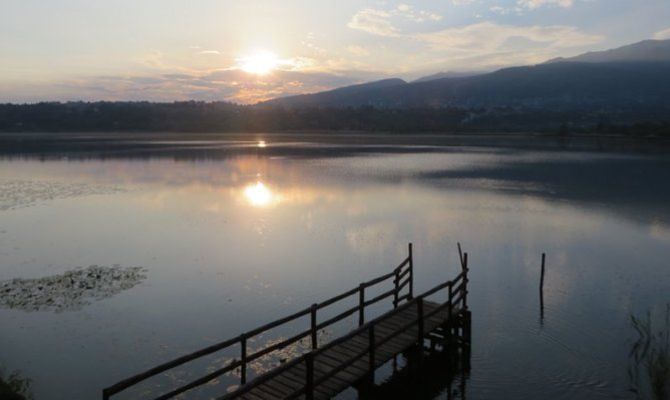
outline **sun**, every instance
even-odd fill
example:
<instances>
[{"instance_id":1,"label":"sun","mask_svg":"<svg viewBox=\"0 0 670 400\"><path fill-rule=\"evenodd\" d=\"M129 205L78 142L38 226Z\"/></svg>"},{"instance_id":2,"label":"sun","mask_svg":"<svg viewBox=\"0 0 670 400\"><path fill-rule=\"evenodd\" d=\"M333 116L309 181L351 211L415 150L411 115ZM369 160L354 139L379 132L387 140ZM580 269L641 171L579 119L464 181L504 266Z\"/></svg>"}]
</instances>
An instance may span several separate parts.
<instances>
[{"instance_id":1,"label":"sun","mask_svg":"<svg viewBox=\"0 0 670 400\"><path fill-rule=\"evenodd\" d=\"M281 63L281 61L277 55L271 51L259 50L238 59L240 69L246 72L258 75L264 75L269 73L276 69Z\"/></svg>"}]
</instances>

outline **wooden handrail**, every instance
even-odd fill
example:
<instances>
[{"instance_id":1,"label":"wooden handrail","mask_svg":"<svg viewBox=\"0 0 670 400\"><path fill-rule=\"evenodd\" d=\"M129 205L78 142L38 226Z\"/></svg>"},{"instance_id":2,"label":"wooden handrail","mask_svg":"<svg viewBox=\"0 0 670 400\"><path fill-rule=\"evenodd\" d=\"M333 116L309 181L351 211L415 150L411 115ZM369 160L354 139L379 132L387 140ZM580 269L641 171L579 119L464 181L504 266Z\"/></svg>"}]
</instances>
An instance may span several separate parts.
<instances>
[{"instance_id":1,"label":"wooden handrail","mask_svg":"<svg viewBox=\"0 0 670 400\"><path fill-rule=\"evenodd\" d=\"M358 306L355 306L327 320L322 322L317 325L317 330L320 330L325 328L357 312L358 310Z\"/></svg>"},{"instance_id":2,"label":"wooden handrail","mask_svg":"<svg viewBox=\"0 0 670 400\"><path fill-rule=\"evenodd\" d=\"M358 287L351 289L348 291L343 293L323 302L317 304L317 309L321 309L353 295L354 294L358 292Z\"/></svg>"},{"instance_id":3,"label":"wooden handrail","mask_svg":"<svg viewBox=\"0 0 670 400\"><path fill-rule=\"evenodd\" d=\"M219 400L227 400L243 394L250 389L271 379L301 362L309 357L313 359L317 355L329 349L353 338L373 326L380 321L386 318L392 313L400 312L412 306L418 306L428 297L443 289L447 288L451 289L458 280L462 278L462 274L455 279L438 285L407 302L397 308L377 317L345 335L334 340L319 348L280 366L269 372L256 378L248 384L234 391L216 399ZM375 346L379 347L396 336L405 331L414 325L420 323L423 319L428 318L447 308L450 313L454 304L449 300L430 312L416 318L396 329L390 334L379 340L375 340ZM323 375L313 381L313 387L328 379L346 368L357 360L370 352L370 347L366 348L343 362ZM287 397L287 399L294 398L306 394L306 386L295 391ZM419 307L419 314L423 314L423 307Z\"/></svg>"},{"instance_id":4,"label":"wooden handrail","mask_svg":"<svg viewBox=\"0 0 670 400\"><path fill-rule=\"evenodd\" d=\"M298 341L310 335L311 333L311 329L309 330L303 331L293 336L278 343L272 345L253 353L247 357L247 363L251 362L263 356L278 350Z\"/></svg>"},{"instance_id":5,"label":"wooden handrail","mask_svg":"<svg viewBox=\"0 0 670 400\"><path fill-rule=\"evenodd\" d=\"M228 347L238 342L239 338L232 338L178 358L155 367L134 376L121 381L103 390L103 398L106 399L110 396L119 392L133 385L165 371L181 365L185 363L212 353Z\"/></svg>"},{"instance_id":6,"label":"wooden handrail","mask_svg":"<svg viewBox=\"0 0 670 400\"><path fill-rule=\"evenodd\" d=\"M392 295L396 292L395 288L392 289L387 291L386 291L371 299L366 301L363 303L366 307L370 305L374 304Z\"/></svg>"},{"instance_id":7,"label":"wooden handrail","mask_svg":"<svg viewBox=\"0 0 670 400\"><path fill-rule=\"evenodd\" d=\"M409 243L409 255L391 272L362 283L357 287L290 315L271 322L249 331L239 336L210 346L162 364L118 382L113 385L103 389L103 399L108 400L114 395L126 389L161 373L202 357L238 344L240 345L241 361L234 360L231 364L160 396L158 399L168 399L207 382L237 367L241 367L241 385L246 384L247 365L258 358L292 344L311 334L313 350L318 347L316 336L318 330L323 329L359 311L359 323L361 327L365 322L365 308L393 295L395 308L401 300L408 300L412 299L413 273L412 245ZM247 340L269 330L303 317L310 315L310 330L304 331L290 338L253 353L247 354ZM316 323L316 311L337 303L351 296L359 292L359 304L321 323ZM381 283L394 277L394 288L383 293L365 302L365 289ZM400 297L399 294L409 281L409 294ZM408 279L401 284L395 284L408 274Z\"/></svg>"},{"instance_id":8,"label":"wooden handrail","mask_svg":"<svg viewBox=\"0 0 670 400\"><path fill-rule=\"evenodd\" d=\"M202 385L216 378L241 366L242 365L241 361L237 360L233 360L230 364L204 376L193 381L161 396L158 397L154 400L162 400L171 398L189 390Z\"/></svg>"}]
</instances>

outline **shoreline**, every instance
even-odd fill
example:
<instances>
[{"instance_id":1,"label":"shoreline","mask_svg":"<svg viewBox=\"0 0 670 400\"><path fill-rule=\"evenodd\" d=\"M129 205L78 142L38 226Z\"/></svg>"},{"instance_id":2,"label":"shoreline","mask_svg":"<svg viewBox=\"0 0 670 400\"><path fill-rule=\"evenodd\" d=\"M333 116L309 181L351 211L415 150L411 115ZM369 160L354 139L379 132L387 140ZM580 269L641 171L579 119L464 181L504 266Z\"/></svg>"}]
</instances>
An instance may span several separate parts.
<instances>
[{"instance_id":1,"label":"shoreline","mask_svg":"<svg viewBox=\"0 0 670 400\"><path fill-rule=\"evenodd\" d=\"M579 134L560 136L553 134L526 132L511 133L501 132L472 133L468 132L448 133L411 133L352 131L311 131L250 133L221 132L211 133L189 132L123 132L0 132L0 156L41 156L52 157L57 155L78 156L98 155L116 157L138 156L144 152L156 157L175 150L181 153L189 152L204 157L230 156L234 154L256 154L260 151L269 156L309 155L310 151L315 155L334 154L345 152L356 153L385 152L435 152L441 149L488 148L518 150L555 151L582 151L626 153L650 153L665 154L670 152L670 138L658 137L635 137L617 134ZM262 151L252 142L268 142Z\"/></svg>"}]
</instances>

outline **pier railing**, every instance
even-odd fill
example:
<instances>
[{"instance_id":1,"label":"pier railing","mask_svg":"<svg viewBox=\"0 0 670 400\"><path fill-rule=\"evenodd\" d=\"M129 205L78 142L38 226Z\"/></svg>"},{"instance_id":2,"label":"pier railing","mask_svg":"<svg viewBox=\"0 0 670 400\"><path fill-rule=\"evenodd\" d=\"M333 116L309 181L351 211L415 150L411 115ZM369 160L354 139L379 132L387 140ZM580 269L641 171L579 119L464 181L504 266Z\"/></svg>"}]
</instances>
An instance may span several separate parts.
<instances>
[{"instance_id":1,"label":"pier railing","mask_svg":"<svg viewBox=\"0 0 670 400\"><path fill-rule=\"evenodd\" d=\"M413 293L413 266L412 243L408 247L408 256L391 272L361 284L357 287L297 312L232 338L170 361L123 380L104 389L102 394L103 400L109 400L113 396L148 379L185 364L217 352L239 345L240 351L239 358L218 369L155 398L155 400L169 399L207 383L226 373L239 369L241 388L247 383L247 372L250 363L273 352L283 349L305 338L310 336L312 352L318 348L317 336L318 332L358 312L358 329L352 332L357 332L366 327L365 309L392 296L393 308L406 307L417 303ZM247 342L259 335L309 315L310 323L309 328L282 341L254 352L248 352ZM358 304L322 322L318 322L318 311L358 295ZM365 290L386 283L392 279L393 287L369 299ZM422 295L421 299L428 295L447 287L453 289L454 283L447 282ZM468 278L464 275L462 284L453 293L462 293L462 300L465 304L465 283ZM324 348L331 346L331 343L339 343L341 338L328 344ZM273 375L275 370L261 376ZM296 362L303 358L299 357L291 362ZM294 365L290 362L283 365ZM284 370L282 365L279 369Z\"/></svg>"},{"instance_id":2,"label":"pier railing","mask_svg":"<svg viewBox=\"0 0 670 400\"><path fill-rule=\"evenodd\" d=\"M315 387L343 371L359 360L367 357L369 373L374 375L376 353L376 349L397 336L417 326L417 341L421 346L426 333L423 326L426 320L446 310L448 315L442 328L444 332L454 327L450 326L458 315L465 316L467 311L468 255L461 253L461 273L452 280L440 284L414 298L386 314L377 317L345 335L286 363L261 376L232 392L218 398L215 400L231 400L287 371L299 364L304 363L305 369L305 382L302 388L297 390L284 398L293 399L304 395L306 400L313 400ZM315 375L314 360L320 354L366 332L368 343L364 349L343 361L336 367L316 379ZM401 312L412 307L417 307L416 317L379 339L375 333L375 325L387 317L389 313ZM424 300L446 289L446 300L428 313L424 312ZM470 332L464 332L464 337L469 337ZM467 328L470 324L462 324Z\"/></svg>"}]
</instances>

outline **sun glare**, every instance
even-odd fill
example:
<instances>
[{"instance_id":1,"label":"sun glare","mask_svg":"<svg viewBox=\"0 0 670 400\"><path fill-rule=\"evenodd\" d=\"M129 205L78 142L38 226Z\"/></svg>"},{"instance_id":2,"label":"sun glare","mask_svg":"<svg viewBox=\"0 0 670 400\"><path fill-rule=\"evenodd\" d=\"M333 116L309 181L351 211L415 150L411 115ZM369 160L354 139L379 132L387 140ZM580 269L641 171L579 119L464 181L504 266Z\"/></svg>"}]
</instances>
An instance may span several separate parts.
<instances>
[{"instance_id":1,"label":"sun glare","mask_svg":"<svg viewBox=\"0 0 670 400\"><path fill-rule=\"evenodd\" d=\"M274 197L272 191L260 181L254 184L247 186L244 190L244 195L249 203L253 206L259 207L263 207L269 205L273 201Z\"/></svg>"},{"instance_id":2,"label":"sun glare","mask_svg":"<svg viewBox=\"0 0 670 400\"><path fill-rule=\"evenodd\" d=\"M268 51L257 51L246 56L242 57L238 60L241 69L246 72L259 75L264 75L273 71L280 65L281 61L275 53Z\"/></svg>"}]
</instances>

